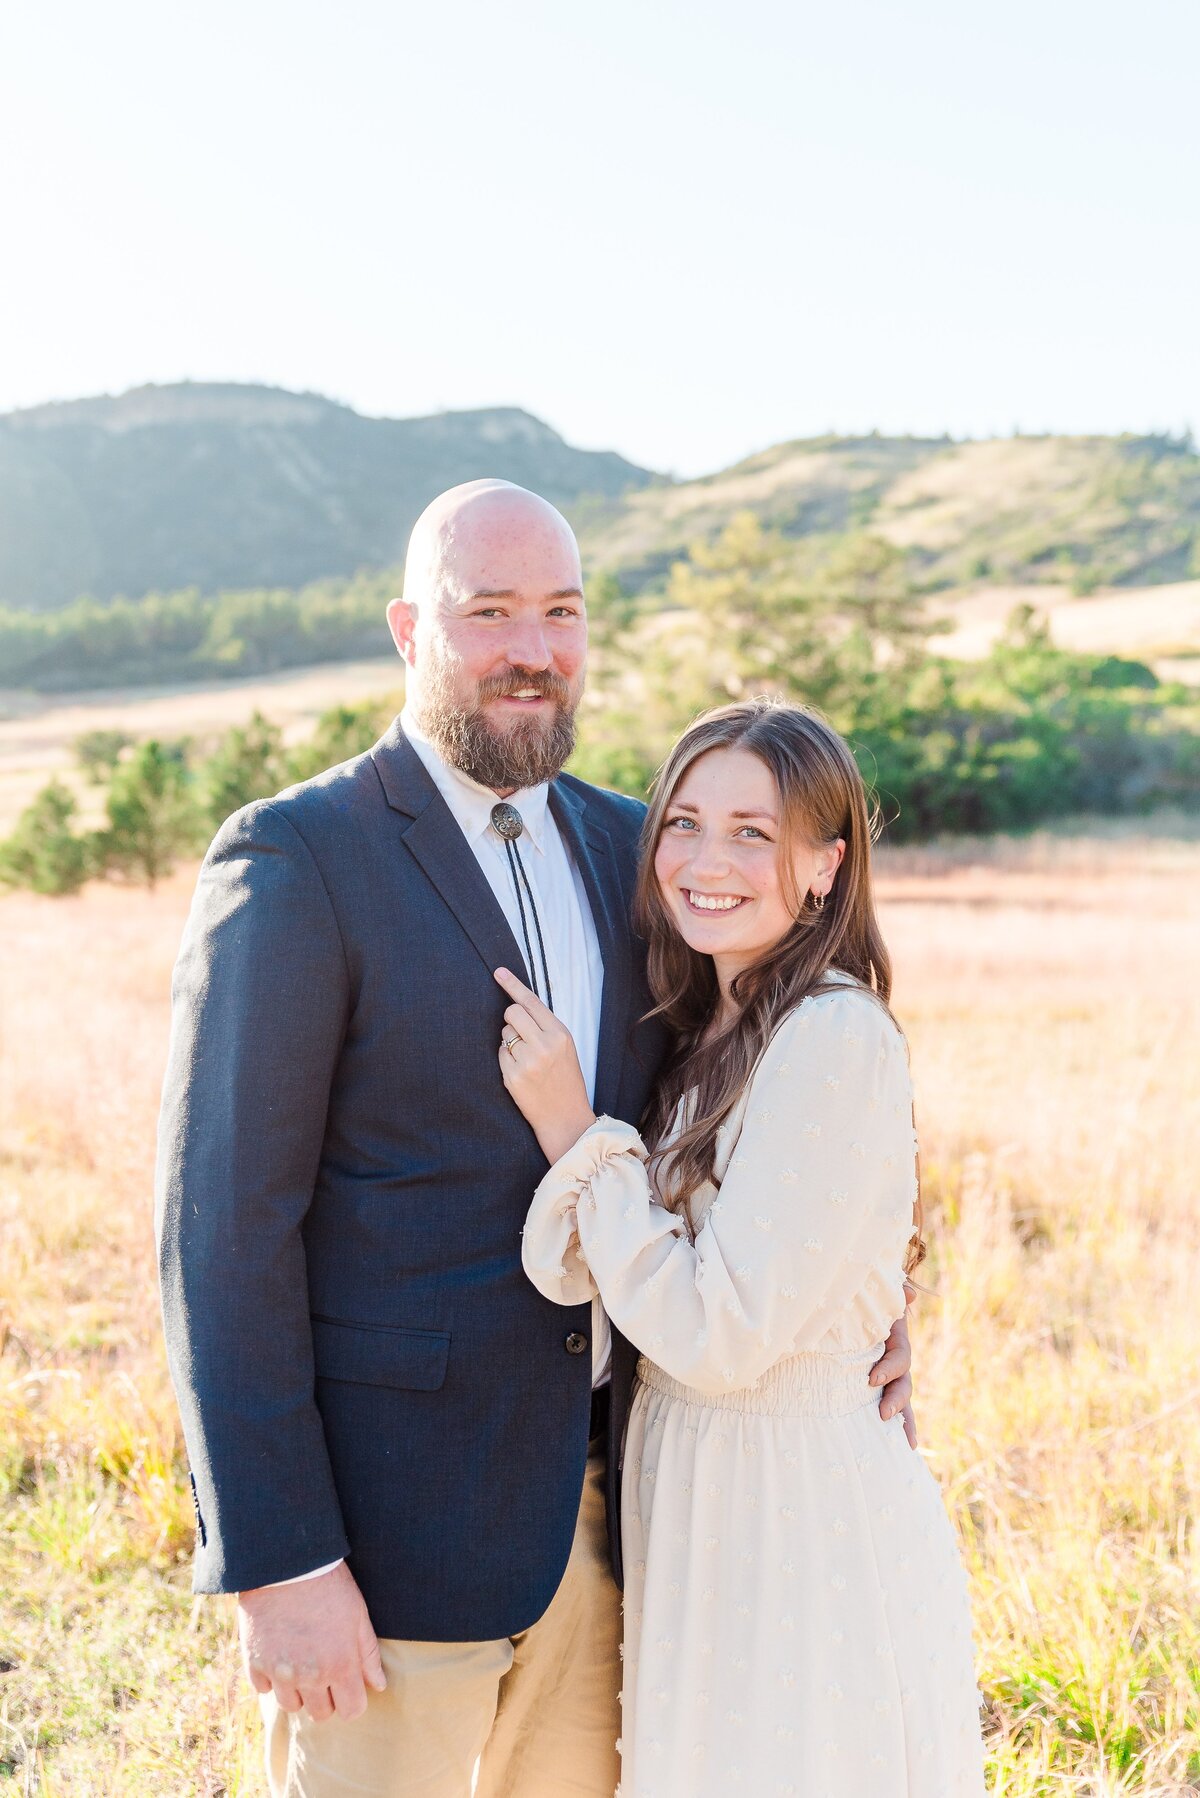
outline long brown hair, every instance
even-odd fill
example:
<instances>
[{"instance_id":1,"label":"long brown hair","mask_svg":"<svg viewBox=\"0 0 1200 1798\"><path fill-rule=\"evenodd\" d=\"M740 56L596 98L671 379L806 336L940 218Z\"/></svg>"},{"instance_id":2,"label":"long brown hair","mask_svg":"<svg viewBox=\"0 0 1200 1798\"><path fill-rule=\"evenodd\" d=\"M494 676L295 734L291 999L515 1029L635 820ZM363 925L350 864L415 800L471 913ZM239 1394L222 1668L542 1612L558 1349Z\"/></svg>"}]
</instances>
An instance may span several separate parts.
<instances>
[{"instance_id":1,"label":"long brown hair","mask_svg":"<svg viewBox=\"0 0 1200 1798\"><path fill-rule=\"evenodd\" d=\"M816 711L767 698L757 698L708 711L685 730L656 776L642 833L640 870L634 905L635 924L648 945L648 974L657 1014L675 1035L675 1049L643 1119L651 1151L663 1141L685 1092L690 1095L684 1126L653 1166L664 1203L688 1217L690 1196L714 1175L718 1130L746 1088L761 1056L782 1019L811 994L837 989L835 971L854 980L887 1008L891 987L891 962L875 915L870 852L879 823L848 745ZM720 995L712 958L691 949L680 935L660 891L653 863L669 805L684 773L709 751L736 746L757 755L773 775L782 813L778 848L781 883L795 922L779 941L733 979L731 990L738 1012L730 1027L704 1041ZM792 862L797 845L831 845L842 838L845 854L823 907L796 890Z\"/></svg>"}]
</instances>

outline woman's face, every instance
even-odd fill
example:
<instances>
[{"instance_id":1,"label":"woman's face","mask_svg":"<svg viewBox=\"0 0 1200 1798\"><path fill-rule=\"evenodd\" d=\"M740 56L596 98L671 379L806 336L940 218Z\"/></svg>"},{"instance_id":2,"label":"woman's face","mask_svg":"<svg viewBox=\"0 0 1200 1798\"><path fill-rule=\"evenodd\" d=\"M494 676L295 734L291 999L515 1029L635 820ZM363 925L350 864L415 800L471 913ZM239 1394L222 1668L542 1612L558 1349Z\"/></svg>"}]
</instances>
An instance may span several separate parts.
<instances>
[{"instance_id":1,"label":"woman's face","mask_svg":"<svg viewBox=\"0 0 1200 1798\"><path fill-rule=\"evenodd\" d=\"M734 746L710 750L694 761L681 777L667 806L654 864L662 897L683 939L697 952L712 955L723 991L735 974L775 946L795 922L782 879L781 807L774 779L766 764L750 751ZM828 893L845 849L843 839L832 845L794 845L790 857L797 896Z\"/></svg>"}]
</instances>

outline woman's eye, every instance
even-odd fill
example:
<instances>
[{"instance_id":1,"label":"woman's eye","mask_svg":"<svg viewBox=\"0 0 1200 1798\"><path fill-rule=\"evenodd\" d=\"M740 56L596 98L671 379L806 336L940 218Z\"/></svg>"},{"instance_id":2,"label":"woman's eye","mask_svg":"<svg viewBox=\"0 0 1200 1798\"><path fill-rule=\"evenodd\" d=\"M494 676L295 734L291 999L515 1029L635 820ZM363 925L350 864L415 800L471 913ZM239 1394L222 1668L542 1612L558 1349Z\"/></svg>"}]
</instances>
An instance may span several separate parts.
<instances>
[{"instance_id":1,"label":"woman's eye","mask_svg":"<svg viewBox=\"0 0 1200 1798\"><path fill-rule=\"evenodd\" d=\"M679 816L668 820L667 828L685 827L689 830L694 829L694 820L683 816Z\"/></svg>"},{"instance_id":2,"label":"woman's eye","mask_svg":"<svg viewBox=\"0 0 1200 1798\"><path fill-rule=\"evenodd\" d=\"M744 832L765 841L768 840L765 835L758 827L750 826L744 826Z\"/></svg>"}]
</instances>

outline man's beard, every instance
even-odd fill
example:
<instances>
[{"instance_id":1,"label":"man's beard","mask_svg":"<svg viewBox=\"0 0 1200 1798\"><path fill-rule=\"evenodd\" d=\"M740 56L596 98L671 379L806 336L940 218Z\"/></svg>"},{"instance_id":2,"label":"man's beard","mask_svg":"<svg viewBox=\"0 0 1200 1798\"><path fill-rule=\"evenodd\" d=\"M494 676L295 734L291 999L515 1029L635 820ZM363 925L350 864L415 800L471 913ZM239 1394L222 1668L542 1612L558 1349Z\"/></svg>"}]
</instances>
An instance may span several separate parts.
<instances>
[{"instance_id":1,"label":"man's beard","mask_svg":"<svg viewBox=\"0 0 1200 1798\"><path fill-rule=\"evenodd\" d=\"M515 668L480 681L474 706L465 710L454 694L449 670L443 661L426 662L418 717L430 740L448 762L482 786L501 792L533 787L555 778L569 759L575 744L574 706L566 680L552 671L530 672ZM484 707L496 698L531 688L555 702L556 710L549 724L536 716L516 721L507 731L494 730L484 715Z\"/></svg>"}]
</instances>

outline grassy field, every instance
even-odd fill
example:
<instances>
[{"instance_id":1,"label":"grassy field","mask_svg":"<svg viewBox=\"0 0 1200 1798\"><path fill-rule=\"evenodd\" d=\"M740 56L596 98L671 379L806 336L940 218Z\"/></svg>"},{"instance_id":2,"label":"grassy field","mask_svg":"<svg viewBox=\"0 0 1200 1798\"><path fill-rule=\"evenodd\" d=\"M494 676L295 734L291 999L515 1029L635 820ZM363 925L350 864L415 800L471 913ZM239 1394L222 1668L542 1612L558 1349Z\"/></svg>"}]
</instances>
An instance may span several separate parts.
<instances>
[{"instance_id":1,"label":"grassy field","mask_svg":"<svg viewBox=\"0 0 1200 1798\"><path fill-rule=\"evenodd\" d=\"M990 586L941 605L931 604L930 610L953 627L934 641L938 654L972 661L988 653L1015 607L1028 605L1049 624L1052 638L1060 648L1090 654L1118 654L1147 662L1162 679L1200 684L1200 580L1146 588L1111 590L1085 597L1074 597L1067 586Z\"/></svg>"},{"instance_id":2,"label":"grassy field","mask_svg":"<svg viewBox=\"0 0 1200 1798\"><path fill-rule=\"evenodd\" d=\"M1200 930L1196 929L1200 847L1166 832L1042 837L897 853L883 859L885 925L898 967L896 1006L912 1042L932 1254L915 1320L919 1418L924 1446L952 1508L972 1580L993 1792L1012 1798L1200 1792L1200 1324L1200 1237L1196 1213L1195 1071L1200 1065ZM239 1681L226 1602L189 1597L190 1505L159 1338L150 1235L151 1136L165 1039L168 974L192 882L184 871L154 893L99 885L68 901L9 895L0 907L0 1790L24 1794L259 1795L255 1710Z\"/></svg>"},{"instance_id":3,"label":"grassy field","mask_svg":"<svg viewBox=\"0 0 1200 1798\"><path fill-rule=\"evenodd\" d=\"M139 741L149 738L213 740L232 727L245 725L256 709L279 725L289 746L309 735L322 711L395 692L398 706L403 687L403 667L395 653L359 662L325 663L272 675L205 684L126 688L67 695L43 695L30 692L0 691L0 835L10 830L20 811L52 777L63 781L76 793L86 824L99 824L104 792L87 784L75 764L73 746L78 736L93 730L120 730Z\"/></svg>"}]
</instances>

